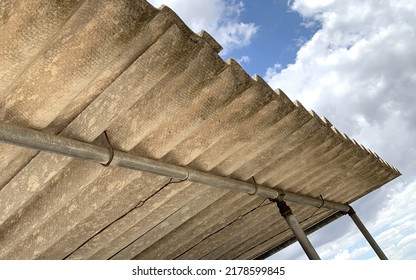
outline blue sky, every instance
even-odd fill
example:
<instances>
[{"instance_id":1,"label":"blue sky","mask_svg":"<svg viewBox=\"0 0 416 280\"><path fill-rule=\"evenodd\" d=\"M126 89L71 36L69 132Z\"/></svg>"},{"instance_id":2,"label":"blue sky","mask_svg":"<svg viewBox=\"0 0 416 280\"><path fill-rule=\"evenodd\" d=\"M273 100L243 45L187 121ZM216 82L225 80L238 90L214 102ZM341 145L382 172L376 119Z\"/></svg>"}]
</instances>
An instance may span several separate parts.
<instances>
[{"instance_id":1,"label":"blue sky","mask_svg":"<svg viewBox=\"0 0 416 280\"><path fill-rule=\"evenodd\" d=\"M240 49L235 49L227 55L241 60L242 57L249 57L250 62L244 61L241 62L247 72L252 75L256 73L263 75L272 61L276 61L283 69L290 63L294 62L300 43L307 40L313 35L315 28L307 28L302 25L302 17L297 13L289 9L286 0L276 0L274 1L245 1L244 10L241 14L241 20L245 22L251 22L255 23L258 29L252 40L250 45Z\"/></svg>"},{"instance_id":2,"label":"blue sky","mask_svg":"<svg viewBox=\"0 0 416 280\"><path fill-rule=\"evenodd\" d=\"M354 203L353 207L374 236L390 259L416 259L416 150L415 146L416 140L416 59L416 1L364 0L294 0L290 1L282 0L150 0L156 8L163 4L170 6L195 32L206 29L224 48L220 55L225 59L231 57L238 61L249 74L257 73L265 79L273 89L280 88L293 100L299 100L306 107L329 119L338 129L378 154L401 171L403 175L399 178ZM309 236L322 259L372 259L376 256L347 216L342 218ZM299 245L295 244L271 257L277 259L306 259Z\"/></svg>"}]
</instances>

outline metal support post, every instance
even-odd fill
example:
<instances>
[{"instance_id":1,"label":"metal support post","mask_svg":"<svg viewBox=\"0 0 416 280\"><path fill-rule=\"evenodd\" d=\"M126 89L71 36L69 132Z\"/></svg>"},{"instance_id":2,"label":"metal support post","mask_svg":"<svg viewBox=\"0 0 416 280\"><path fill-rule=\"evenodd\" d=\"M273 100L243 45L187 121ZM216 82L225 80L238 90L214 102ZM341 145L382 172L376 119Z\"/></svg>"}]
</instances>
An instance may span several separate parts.
<instances>
[{"instance_id":1,"label":"metal support post","mask_svg":"<svg viewBox=\"0 0 416 280\"><path fill-rule=\"evenodd\" d=\"M293 214L289 206L283 200L279 198L273 201L277 203L281 215L282 215L293 232L296 238L310 260L320 260L320 258L316 251L298 222L296 218Z\"/></svg>"},{"instance_id":2,"label":"metal support post","mask_svg":"<svg viewBox=\"0 0 416 280\"><path fill-rule=\"evenodd\" d=\"M387 256L384 253L372 236L370 233L359 218L353 208L350 205L350 211L348 211L348 213L351 218L364 236L370 245L381 260L388 260Z\"/></svg>"}]
</instances>

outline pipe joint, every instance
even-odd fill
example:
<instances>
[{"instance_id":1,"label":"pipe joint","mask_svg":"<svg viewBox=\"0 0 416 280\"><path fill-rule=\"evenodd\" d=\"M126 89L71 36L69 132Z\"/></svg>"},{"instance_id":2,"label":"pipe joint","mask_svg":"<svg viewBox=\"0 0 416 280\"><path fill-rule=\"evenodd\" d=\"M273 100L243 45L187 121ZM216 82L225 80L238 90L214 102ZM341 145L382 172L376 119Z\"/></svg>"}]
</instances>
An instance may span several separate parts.
<instances>
[{"instance_id":1,"label":"pipe joint","mask_svg":"<svg viewBox=\"0 0 416 280\"><path fill-rule=\"evenodd\" d=\"M348 204L349 208L349 211L347 212L346 213L350 216L357 214L356 213L354 209L349 205Z\"/></svg>"},{"instance_id":2,"label":"pipe joint","mask_svg":"<svg viewBox=\"0 0 416 280\"><path fill-rule=\"evenodd\" d=\"M280 214L284 217L286 217L290 215L292 215L292 211L290 207L288 206L286 202L280 199L274 200L274 203L275 201L279 209Z\"/></svg>"}]
</instances>

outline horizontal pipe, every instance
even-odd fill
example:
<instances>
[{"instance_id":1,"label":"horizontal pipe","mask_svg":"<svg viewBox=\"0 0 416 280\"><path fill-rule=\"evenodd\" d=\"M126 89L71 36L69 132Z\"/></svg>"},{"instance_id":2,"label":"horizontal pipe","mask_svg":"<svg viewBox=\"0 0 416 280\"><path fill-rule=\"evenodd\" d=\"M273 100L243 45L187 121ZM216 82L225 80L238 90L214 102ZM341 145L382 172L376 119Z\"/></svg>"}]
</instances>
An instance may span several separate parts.
<instances>
[{"instance_id":1,"label":"horizontal pipe","mask_svg":"<svg viewBox=\"0 0 416 280\"><path fill-rule=\"evenodd\" d=\"M351 208L347 205L306 196L267 187L216 175L184 167L134 155L125 152L114 150L114 154L110 165L112 165L169 177L175 179L186 180L211 186L266 197L271 199L275 199L279 197L287 201L346 212ZM15 145L38 150L51 152L80 159L94 161L102 163L107 163L111 158L109 150L104 147L68 138L61 136L48 134L34 129L24 128L9 124L0 122L0 141Z\"/></svg>"}]
</instances>

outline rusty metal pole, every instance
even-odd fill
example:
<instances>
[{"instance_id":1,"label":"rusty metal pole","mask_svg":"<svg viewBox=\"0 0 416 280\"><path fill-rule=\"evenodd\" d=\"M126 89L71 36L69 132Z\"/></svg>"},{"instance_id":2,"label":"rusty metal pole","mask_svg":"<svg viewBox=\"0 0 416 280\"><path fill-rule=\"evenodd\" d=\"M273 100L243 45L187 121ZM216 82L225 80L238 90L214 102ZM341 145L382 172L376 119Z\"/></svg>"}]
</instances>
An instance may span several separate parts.
<instances>
[{"instance_id":1,"label":"rusty metal pole","mask_svg":"<svg viewBox=\"0 0 416 280\"><path fill-rule=\"evenodd\" d=\"M373 237L359 218L353 208L350 205L350 211L347 211L349 215L366 239L367 241L381 260L388 260L387 256L384 253Z\"/></svg>"},{"instance_id":2,"label":"rusty metal pole","mask_svg":"<svg viewBox=\"0 0 416 280\"><path fill-rule=\"evenodd\" d=\"M305 233L298 222L296 218L293 214L289 206L283 200L279 198L273 201L277 203L280 213L286 221L289 226L293 232L297 240L310 260L320 260L320 258L312 244L307 237Z\"/></svg>"}]
</instances>

